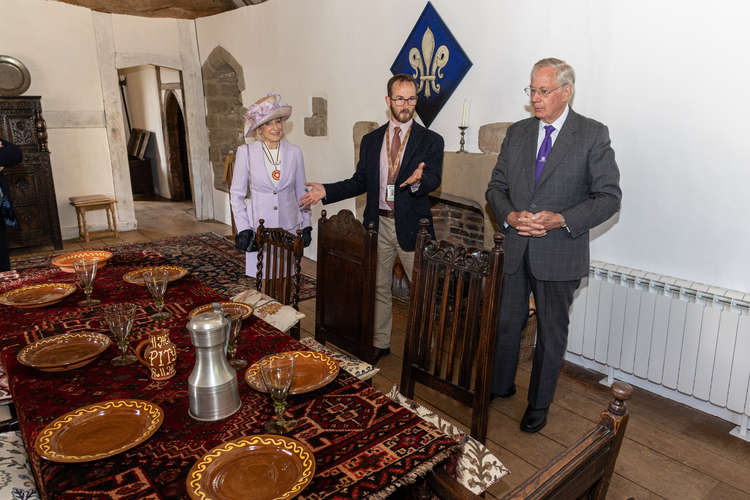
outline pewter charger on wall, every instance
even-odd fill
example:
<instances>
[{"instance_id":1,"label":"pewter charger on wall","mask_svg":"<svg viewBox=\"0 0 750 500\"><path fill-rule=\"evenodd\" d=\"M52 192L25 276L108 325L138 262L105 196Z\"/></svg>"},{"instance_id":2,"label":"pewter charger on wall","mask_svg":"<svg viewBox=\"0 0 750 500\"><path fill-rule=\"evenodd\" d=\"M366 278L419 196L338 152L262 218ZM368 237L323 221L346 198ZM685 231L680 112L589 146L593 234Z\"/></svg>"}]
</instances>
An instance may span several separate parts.
<instances>
[{"instance_id":1,"label":"pewter charger on wall","mask_svg":"<svg viewBox=\"0 0 750 500\"><path fill-rule=\"evenodd\" d=\"M4 55L0 55L0 96L17 96L22 94L30 87L30 73L24 64L19 60L11 56Z\"/></svg>"},{"instance_id":2,"label":"pewter charger on wall","mask_svg":"<svg viewBox=\"0 0 750 500\"><path fill-rule=\"evenodd\" d=\"M428 2L391 67L392 74L406 73L414 76L419 85L417 92L419 99L415 110L426 127L429 126L453 93L471 67L472 63L430 2Z\"/></svg>"}]
</instances>

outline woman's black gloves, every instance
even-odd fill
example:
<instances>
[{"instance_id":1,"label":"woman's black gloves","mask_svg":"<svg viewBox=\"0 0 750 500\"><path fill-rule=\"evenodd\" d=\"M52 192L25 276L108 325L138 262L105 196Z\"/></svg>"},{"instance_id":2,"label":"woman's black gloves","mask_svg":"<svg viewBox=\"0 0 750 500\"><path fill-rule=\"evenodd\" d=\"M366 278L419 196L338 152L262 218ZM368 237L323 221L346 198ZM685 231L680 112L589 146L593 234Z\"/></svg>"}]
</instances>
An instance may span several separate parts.
<instances>
[{"instance_id":1,"label":"woman's black gloves","mask_svg":"<svg viewBox=\"0 0 750 500\"><path fill-rule=\"evenodd\" d=\"M255 232L251 229L247 229L237 233L235 240L235 247L240 250L250 252L258 251L258 247ZM312 226L303 228L302 233L304 248L310 245L312 241Z\"/></svg>"},{"instance_id":2,"label":"woman's black gloves","mask_svg":"<svg viewBox=\"0 0 750 500\"><path fill-rule=\"evenodd\" d=\"M257 243L255 233L252 229L248 229L240 231L236 234L235 241L235 246L238 250L250 252L257 251Z\"/></svg>"}]
</instances>

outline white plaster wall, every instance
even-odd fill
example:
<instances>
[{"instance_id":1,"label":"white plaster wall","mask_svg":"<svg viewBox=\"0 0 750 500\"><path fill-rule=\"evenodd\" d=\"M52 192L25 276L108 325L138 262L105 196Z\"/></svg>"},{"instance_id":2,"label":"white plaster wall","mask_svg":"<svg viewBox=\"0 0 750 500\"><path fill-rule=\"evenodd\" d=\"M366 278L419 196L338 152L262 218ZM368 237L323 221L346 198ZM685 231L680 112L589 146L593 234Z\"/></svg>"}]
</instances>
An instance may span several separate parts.
<instances>
[{"instance_id":1,"label":"white plaster wall","mask_svg":"<svg viewBox=\"0 0 750 500\"><path fill-rule=\"evenodd\" d=\"M168 180L167 163L165 155L163 130L159 104L160 94L157 84L155 67L151 65L145 65L123 70L119 73L127 75L127 82L126 91L131 123L132 127L147 130L153 132L152 143L148 152L151 162L155 193L162 197L167 198L172 197L169 191Z\"/></svg>"},{"instance_id":2,"label":"white plaster wall","mask_svg":"<svg viewBox=\"0 0 750 500\"><path fill-rule=\"evenodd\" d=\"M531 64L542 57L555 56L569 61L577 70L576 110L608 124L622 175L623 205L618 221L592 242L592 258L739 290L750 290L750 266L746 265L750 236L743 221L750 207L744 188L750 181L746 161L745 128L735 122L746 113L742 87L750 75L750 66L742 63L750 37L744 21L750 14L750 5L722 0L713 3L686 1L676 10L673 2L572 0L568 2L514 2L510 0L433 0L434 5L475 65L430 127L445 137L447 150L458 149L458 124L464 98L471 99L470 127L467 134L468 150L477 152L477 131L483 123L525 119L527 99L520 90L528 84ZM243 99L245 106L272 90L294 107L287 138L303 148L308 178L325 182L345 178L353 171L352 124L359 120L386 121L385 88L390 66L426 3L422 0L317 0L313 1L279 0L197 20L200 53L204 59L219 43L242 64L247 79ZM311 112L310 98L319 95L328 98L329 137L313 138L304 136L302 122ZM329 212L355 207L352 200L326 207Z\"/></svg>"},{"instance_id":3,"label":"white plaster wall","mask_svg":"<svg viewBox=\"0 0 750 500\"><path fill-rule=\"evenodd\" d=\"M161 80L163 84L170 83L180 83L180 72L174 69L161 67Z\"/></svg>"},{"instance_id":4,"label":"white plaster wall","mask_svg":"<svg viewBox=\"0 0 750 500\"><path fill-rule=\"evenodd\" d=\"M53 163L53 175L58 203L65 211L60 213L62 238L69 239L78 237L77 221L74 209L69 205L68 195L73 196L77 194L104 194L114 197L114 193L109 151L105 148L91 149L90 144L107 144L106 132L104 128L83 128L81 129L54 129L49 132L49 148L52 153ZM104 210L87 212L87 220L90 230L107 228L107 220ZM67 193L63 199L60 193ZM66 153L58 155L56 151Z\"/></svg>"},{"instance_id":5,"label":"white plaster wall","mask_svg":"<svg viewBox=\"0 0 750 500\"><path fill-rule=\"evenodd\" d=\"M131 16L95 14L89 9L49 0L2 0L0 7L0 53L15 56L22 60L31 71L32 85L25 95L41 95L43 109L48 122L52 167L55 180L62 179L56 189L63 239L78 235L75 212L68 202L68 196L98 193L115 195L115 187L107 135L95 131L106 131L102 85L93 18L107 17L106 25L112 25L113 53L103 55L105 62L121 68L147 64L154 64L179 69L198 57L180 41L180 27L188 23L192 29L192 21L143 18ZM131 202L120 200L119 208L120 230L135 229ZM200 172L208 172L207 160L199 158L203 140L199 137L192 140L191 158ZM105 215L94 212L90 218L90 227L96 230L107 226ZM201 218L212 217L212 200L201 197ZM163 145L161 121L153 130ZM213 184L201 176L198 180L211 190ZM127 172L118 170L121 183L128 178ZM92 186L84 179L100 179L101 183ZM195 185L192 192L212 194ZM81 176L82 182L70 182L71 176ZM162 177L159 184L168 190L166 179ZM129 196L129 189L122 189L121 198ZM166 164L161 146L160 164ZM102 161L106 161L106 172L100 171ZM79 170L84 165L97 170ZM201 127L194 124L191 134ZM158 100L153 110L159 113Z\"/></svg>"},{"instance_id":6,"label":"white plaster wall","mask_svg":"<svg viewBox=\"0 0 750 500\"><path fill-rule=\"evenodd\" d=\"M3 0L0 9L0 53L19 58L28 67L31 77L31 88L23 95L41 95L44 116L58 116L57 120L48 120L49 149L63 240L76 237L78 233L75 213L67 197L88 194L113 194L114 190L106 135L103 126L103 108L94 35L90 10L57 2L34 0ZM104 212L92 212L89 217L91 227L96 229L107 227ZM98 120L98 125L85 125ZM68 124L78 122L75 127Z\"/></svg>"},{"instance_id":7,"label":"white plaster wall","mask_svg":"<svg viewBox=\"0 0 750 500\"><path fill-rule=\"evenodd\" d=\"M150 54L179 58L179 49L177 23L176 19L160 18L149 18L125 15L112 15L114 37L117 53Z\"/></svg>"}]
</instances>

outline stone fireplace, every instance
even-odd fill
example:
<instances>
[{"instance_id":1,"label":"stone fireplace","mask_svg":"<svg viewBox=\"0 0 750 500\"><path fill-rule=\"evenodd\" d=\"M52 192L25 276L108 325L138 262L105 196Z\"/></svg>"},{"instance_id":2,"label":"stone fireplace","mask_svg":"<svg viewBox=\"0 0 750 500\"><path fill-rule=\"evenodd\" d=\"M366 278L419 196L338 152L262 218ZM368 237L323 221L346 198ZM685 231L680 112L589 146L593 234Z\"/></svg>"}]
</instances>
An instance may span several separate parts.
<instances>
[{"instance_id":1,"label":"stone fireplace","mask_svg":"<svg viewBox=\"0 0 750 500\"><path fill-rule=\"evenodd\" d=\"M443 193L442 197L430 196L431 208L436 236L437 240L443 240L467 247L480 248L484 246L484 213L481 206L474 201Z\"/></svg>"},{"instance_id":2,"label":"stone fireplace","mask_svg":"<svg viewBox=\"0 0 750 500\"><path fill-rule=\"evenodd\" d=\"M442 201L441 215L447 212L449 217L440 221L440 225L446 223L448 227L438 229L438 221L435 219L436 237L466 246L481 247L487 249L492 248L494 235L497 230L497 225L485 199L485 193L506 131L510 123L496 123L482 126L479 131L479 141L480 153L444 152L442 183L440 188L432 193L430 198ZM438 215L433 204L433 220Z\"/></svg>"}]
</instances>

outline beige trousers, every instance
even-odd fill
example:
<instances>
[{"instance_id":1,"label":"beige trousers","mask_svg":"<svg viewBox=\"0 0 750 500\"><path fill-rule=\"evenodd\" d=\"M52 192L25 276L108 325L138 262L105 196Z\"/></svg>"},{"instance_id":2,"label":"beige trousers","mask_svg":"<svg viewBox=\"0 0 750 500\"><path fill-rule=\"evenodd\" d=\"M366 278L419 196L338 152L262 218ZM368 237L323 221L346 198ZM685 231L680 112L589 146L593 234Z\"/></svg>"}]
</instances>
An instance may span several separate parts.
<instances>
[{"instance_id":1,"label":"beige trousers","mask_svg":"<svg viewBox=\"0 0 750 500\"><path fill-rule=\"evenodd\" d=\"M414 256L414 252L403 251L398 244L395 227L395 219L380 216L379 221L376 278L374 339L373 343L375 347L383 349L390 347L392 324L392 288L393 266L397 254L410 280L412 275Z\"/></svg>"}]
</instances>

